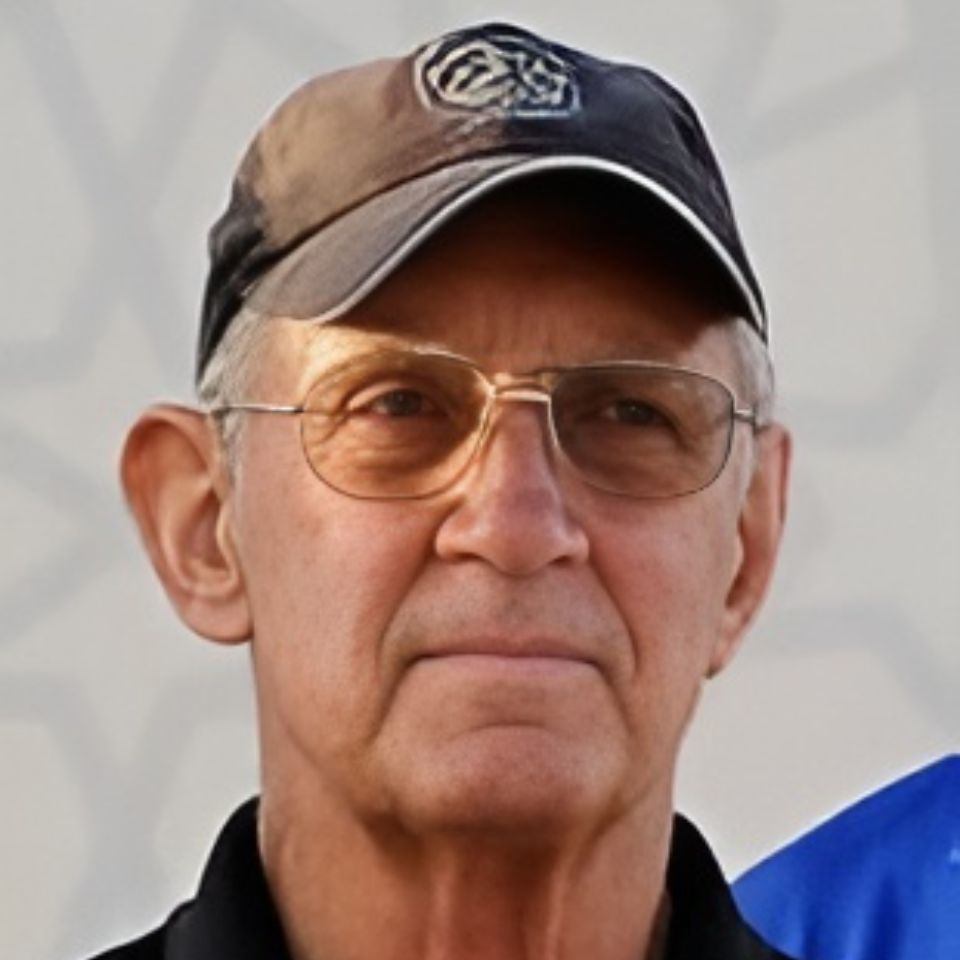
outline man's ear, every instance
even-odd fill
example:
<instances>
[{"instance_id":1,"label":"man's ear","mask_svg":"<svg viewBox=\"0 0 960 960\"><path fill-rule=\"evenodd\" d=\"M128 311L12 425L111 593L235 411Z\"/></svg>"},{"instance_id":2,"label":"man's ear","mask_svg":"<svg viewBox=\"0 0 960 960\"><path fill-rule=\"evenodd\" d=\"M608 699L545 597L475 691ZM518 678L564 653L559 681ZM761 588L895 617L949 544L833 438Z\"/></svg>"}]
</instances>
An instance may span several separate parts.
<instances>
[{"instance_id":1,"label":"man's ear","mask_svg":"<svg viewBox=\"0 0 960 960\"><path fill-rule=\"evenodd\" d=\"M708 676L714 676L722 670L733 657L748 627L758 611L769 586L778 554L785 521L792 445L790 434L782 425L775 423L760 432L756 439L756 464L743 502L738 524L739 559L726 599L719 637L711 658Z\"/></svg>"},{"instance_id":2,"label":"man's ear","mask_svg":"<svg viewBox=\"0 0 960 960\"><path fill-rule=\"evenodd\" d=\"M206 414L176 405L156 405L144 412L128 433L121 459L121 479L127 500L152 563L181 620L195 632L214 641L233 644L250 638L252 623L240 564L234 545L231 523L230 486L213 426Z\"/></svg>"}]
</instances>

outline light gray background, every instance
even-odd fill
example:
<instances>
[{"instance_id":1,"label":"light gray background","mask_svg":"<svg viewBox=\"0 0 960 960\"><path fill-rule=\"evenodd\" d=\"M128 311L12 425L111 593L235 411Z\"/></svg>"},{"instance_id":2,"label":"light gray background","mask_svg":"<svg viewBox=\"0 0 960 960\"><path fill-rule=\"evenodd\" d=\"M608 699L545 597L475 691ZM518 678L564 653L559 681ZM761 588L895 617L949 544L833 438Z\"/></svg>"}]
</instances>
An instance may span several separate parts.
<instances>
[{"instance_id":1,"label":"light gray background","mask_svg":"<svg viewBox=\"0 0 960 960\"><path fill-rule=\"evenodd\" d=\"M126 423L151 398L188 396L207 224L219 213L237 156L266 110L296 83L317 70L396 51L464 22L503 15L613 56L650 61L682 84L700 104L726 164L750 248L768 290L786 417L796 430L797 458L790 528L777 587L738 664L710 688L682 767L681 804L706 827L731 873L880 781L956 747L960 629L960 388L957 314L960 6L953 0L726 0L468 3L299 0L0 0L0 100L2 104L0 434L0 956L66 958L145 928L191 890L215 828L235 803L254 789L256 773L246 655L195 641L173 618L148 570L118 497L114 465Z\"/></svg>"}]
</instances>

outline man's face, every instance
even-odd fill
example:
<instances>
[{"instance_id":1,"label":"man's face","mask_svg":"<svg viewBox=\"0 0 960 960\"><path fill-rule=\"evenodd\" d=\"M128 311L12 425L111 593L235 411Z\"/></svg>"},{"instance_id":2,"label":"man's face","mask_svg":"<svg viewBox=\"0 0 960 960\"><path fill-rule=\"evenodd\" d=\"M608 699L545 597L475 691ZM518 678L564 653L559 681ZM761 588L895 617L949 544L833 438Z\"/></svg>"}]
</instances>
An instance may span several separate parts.
<instances>
[{"instance_id":1,"label":"man's face","mask_svg":"<svg viewBox=\"0 0 960 960\"><path fill-rule=\"evenodd\" d=\"M601 492L573 476L551 449L541 404L508 403L497 408L491 434L476 460L450 489L419 501L354 500L317 480L302 454L297 418L250 416L245 422L230 509L235 541L254 624L253 652L261 721L265 789L339 806L364 819L397 818L410 830L589 822L668 802L679 743L704 676L722 665L738 637L728 624L728 599L743 554L738 526L750 455L748 428L738 426L729 465L713 485L694 495L648 502ZM586 213L561 213L557 205L512 196L485 201L446 230L341 323L318 330L305 323L278 321L253 400L296 403L330 356L376 340L436 346L469 357L490 373L624 358L680 363L736 385L729 329L703 300L688 293L635 242L629 247Z\"/></svg>"}]
</instances>

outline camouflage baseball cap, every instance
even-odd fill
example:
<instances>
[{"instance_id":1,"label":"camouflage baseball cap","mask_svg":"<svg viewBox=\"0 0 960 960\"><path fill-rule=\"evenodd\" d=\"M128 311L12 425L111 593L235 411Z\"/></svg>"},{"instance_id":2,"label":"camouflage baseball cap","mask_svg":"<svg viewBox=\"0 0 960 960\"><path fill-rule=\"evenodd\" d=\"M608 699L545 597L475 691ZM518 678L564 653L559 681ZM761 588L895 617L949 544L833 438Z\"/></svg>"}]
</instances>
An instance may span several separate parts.
<instances>
[{"instance_id":1,"label":"camouflage baseball cap","mask_svg":"<svg viewBox=\"0 0 960 960\"><path fill-rule=\"evenodd\" d=\"M287 98L263 124L242 160L227 209L209 235L211 264L203 305L197 364L198 377L237 311L245 305L265 314L326 321L340 317L386 278L422 242L464 207L503 184L550 170L595 171L634 185L686 224L730 281L748 318L765 340L768 332L762 294L741 241L722 174L695 111L681 93L654 72L638 66L605 61L507 24L484 24L448 34L405 57L382 60L313 78Z\"/></svg>"}]
</instances>

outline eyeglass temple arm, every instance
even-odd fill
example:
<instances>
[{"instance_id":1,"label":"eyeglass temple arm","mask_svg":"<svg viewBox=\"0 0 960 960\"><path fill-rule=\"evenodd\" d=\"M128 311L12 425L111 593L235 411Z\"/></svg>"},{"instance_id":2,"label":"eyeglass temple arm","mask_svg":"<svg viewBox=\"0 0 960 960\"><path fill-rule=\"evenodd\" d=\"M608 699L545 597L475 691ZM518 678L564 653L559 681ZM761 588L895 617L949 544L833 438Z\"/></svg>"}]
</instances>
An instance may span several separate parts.
<instances>
[{"instance_id":1,"label":"eyeglass temple arm","mask_svg":"<svg viewBox=\"0 0 960 960\"><path fill-rule=\"evenodd\" d=\"M760 422L759 412L755 409L749 408L734 408L732 415L734 419L749 424L756 432L762 429L767 425Z\"/></svg>"},{"instance_id":2,"label":"eyeglass temple arm","mask_svg":"<svg viewBox=\"0 0 960 960\"><path fill-rule=\"evenodd\" d=\"M305 408L300 405L283 405L260 403L236 403L234 404L226 404L209 408L206 412L212 416L221 416L231 412L240 411L260 413L296 414L305 412Z\"/></svg>"}]
</instances>

